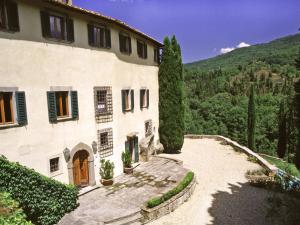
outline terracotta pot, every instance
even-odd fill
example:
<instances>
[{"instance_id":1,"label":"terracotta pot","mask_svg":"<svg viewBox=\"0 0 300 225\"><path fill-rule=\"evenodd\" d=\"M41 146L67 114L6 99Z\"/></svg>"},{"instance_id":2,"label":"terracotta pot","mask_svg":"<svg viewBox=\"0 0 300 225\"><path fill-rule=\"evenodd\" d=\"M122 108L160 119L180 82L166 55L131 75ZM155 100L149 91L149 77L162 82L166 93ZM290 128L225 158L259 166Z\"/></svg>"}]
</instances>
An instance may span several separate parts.
<instances>
[{"instance_id":1,"label":"terracotta pot","mask_svg":"<svg viewBox=\"0 0 300 225\"><path fill-rule=\"evenodd\" d=\"M113 184L113 179L101 179L101 182L103 186L109 186Z\"/></svg>"},{"instance_id":2,"label":"terracotta pot","mask_svg":"<svg viewBox=\"0 0 300 225\"><path fill-rule=\"evenodd\" d=\"M125 167L124 169L124 173L128 174L132 174L133 172L133 167L127 168Z\"/></svg>"}]
</instances>

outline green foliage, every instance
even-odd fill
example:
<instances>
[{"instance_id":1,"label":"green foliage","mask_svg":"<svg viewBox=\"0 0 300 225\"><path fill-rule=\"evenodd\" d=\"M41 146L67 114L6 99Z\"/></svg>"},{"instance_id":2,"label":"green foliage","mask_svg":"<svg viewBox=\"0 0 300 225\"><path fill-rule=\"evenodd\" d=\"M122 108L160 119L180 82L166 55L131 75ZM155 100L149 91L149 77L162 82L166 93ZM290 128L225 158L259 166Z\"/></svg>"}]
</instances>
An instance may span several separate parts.
<instances>
[{"instance_id":1,"label":"green foliage","mask_svg":"<svg viewBox=\"0 0 300 225\"><path fill-rule=\"evenodd\" d=\"M287 138L286 121L285 103L285 102L283 99L280 105L279 115L278 122L278 131L279 135L277 149L277 154L279 158L284 158L285 154L286 154L287 142Z\"/></svg>"},{"instance_id":2,"label":"green foliage","mask_svg":"<svg viewBox=\"0 0 300 225\"><path fill-rule=\"evenodd\" d=\"M101 162L100 171L101 172L99 172L102 179L112 179L114 175L114 167L115 169L114 163L109 160L101 159L100 164Z\"/></svg>"},{"instance_id":3,"label":"green foliage","mask_svg":"<svg viewBox=\"0 0 300 225\"><path fill-rule=\"evenodd\" d=\"M285 171L288 171L289 174L299 178L300 180L300 170L297 169L295 165L296 164L286 162L286 161L279 159L275 159L277 158L270 157L263 155L261 156L268 161L268 162Z\"/></svg>"},{"instance_id":4,"label":"green foliage","mask_svg":"<svg viewBox=\"0 0 300 225\"><path fill-rule=\"evenodd\" d=\"M247 160L250 162L257 163L258 163L258 159L256 157L252 156L248 156Z\"/></svg>"},{"instance_id":5,"label":"green foliage","mask_svg":"<svg viewBox=\"0 0 300 225\"><path fill-rule=\"evenodd\" d=\"M300 79L295 85L295 101L294 99L295 108L296 120L295 118L296 123L296 127L298 134L297 143L297 147L296 154L295 163L298 169L300 169Z\"/></svg>"},{"instance_id":6,"label":"green foliage","mask_svg":"<svg viewBox=\"0 0 300 225\"><path fill-rule=\"evenodd\" d=\"M160 125L159 130L160 140L163 145L166 152L170 153L174 153L180 151L182 147L184 139L184 116L185 110L184 97L183 74L183 70L180 47L176 40L176 39L173 35L171 42L167 36L164 41L164 49L162 57L162 60L159 71L159 113Z\"/></svg>"},{"instance_id":7,"label":"green foliage","mask_svg":"<svg viewBox=\"0 0 300 225\"><path fill-rule=\"evenodd\" d=\"M123 166L127 168L131 168L132 167L132 163L131 156L129 150L126 149L123 153L122 151L122 156L121 156L123 164Z\"/></svg>"},{"instance_id":8,"label":"green foliage","mask_svg":"<svg viewBox=\"0 0 300 225\"><path fill-rule=\"evenodd\" d=\"M255 126L256 121L255 106L254 88L254 86L252 83L250 91L250 95L248 105L248 140L248 147L253 150L255 150Z\"/></svg>"},{"instance_id":9,"label":"green foliage","mask_svg":"<svg viewBox=\"0 0 300 225\"><path fill-rule=\"evenodd\" d=\"M77 198L78 191L76 187L70 185L66 185L40 174L17 163L9 162L5 157L1 156L0 159L0 192L8 192L14 200L18 201L20 205L30 220L35 224L40 225L38 224L45 225L56 224L64 215L77 207Z\"/></svg>"},{"instance_id":10,"label":"green foliage","mask_svg":"<svg viewBox=\"0 0 300 225\"><path fill-rule=\"evenodd\" d=\"M194 173L192 172L188 172L181 182L174 188L169 191L161 196L162 197L157 197L150 199L147 203L147 207L152 208L157 206L168 200L179 193L183 190L191 183L194 178Z\"/></svg>"},{"instance_id":11,"label":"green foliage","mask_svg":"<svg viewBox=\"0 0 300 225\"><path fill-rule=\"evenodd\" d=\"M33 225L32 223L26 220L26 216L22 209L19 208L19 203L12 199L9 193L4 192L0 192L0 224L3 225Z\"/></svg>"}]
</instances>

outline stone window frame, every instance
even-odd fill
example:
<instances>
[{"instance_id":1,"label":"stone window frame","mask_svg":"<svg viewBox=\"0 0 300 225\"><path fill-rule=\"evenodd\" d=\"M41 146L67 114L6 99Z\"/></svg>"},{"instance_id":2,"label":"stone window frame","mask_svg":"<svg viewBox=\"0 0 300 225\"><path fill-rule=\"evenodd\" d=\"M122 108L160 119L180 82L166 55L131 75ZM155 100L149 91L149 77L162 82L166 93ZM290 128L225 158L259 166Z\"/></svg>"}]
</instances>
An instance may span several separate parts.
<instances>
[{"instance_id":1,"label":"stone window frame","mask_svg":"<svg viewBox=\"0 0 300 225\"><path fill-rule=\"evenodd\" d=\"M98 143L98 149L100 157L100 158L104 158L113 155L113 129L111 128L105 128L107 129L102 129L97 131ZM104 134L102 133L107 133L107 144L105 145L101 145L101 134Z\"/></svg>"},{"instance_id":2,"label":"stone window frame","mask_svg":"<svg viewBox=\"0 0 300 225\"><path fill-rule=\"evenodd\" d=\"M53 155L49 157L48 156L48 160L47 167L48 165L48 170L50 177L53 177L63 174L63 170L62 166L63 167L62 163L63 159L62 154L56 154L58 155ZM56 159L54 158L59 158L59 169L57 171L51 172L51 167L50 162L52 159Z\"/></svg>"},{"instance_id":3,"label":"stone window frame","mask_svg":"<svg viewBox=\"0 0 300 225\"><path fill-rule=\"evenodd\" d=\"M113 120L113 108L112 91L112 87L110 86L98 86L94 87L94 102L95 118L97 123L101 123L112 122ZM97 95L98 91L106 91L106 106L107 110L104 112L100 112L97 107L98 107L98 99Z\"/></svg>"},{"instance_id":4,"label":"stone window frame","mask_svg":"<svg viewBox=\"0 0 300 225\"><path fill-rule=\"evenodd\" d=\"M151 119L147 120L146 119L145 124L145 137L151 136L153 133L153 123ZM148 130L147 129L147 125L146 124L149 123Z\"/></svg>"}]
</instances>

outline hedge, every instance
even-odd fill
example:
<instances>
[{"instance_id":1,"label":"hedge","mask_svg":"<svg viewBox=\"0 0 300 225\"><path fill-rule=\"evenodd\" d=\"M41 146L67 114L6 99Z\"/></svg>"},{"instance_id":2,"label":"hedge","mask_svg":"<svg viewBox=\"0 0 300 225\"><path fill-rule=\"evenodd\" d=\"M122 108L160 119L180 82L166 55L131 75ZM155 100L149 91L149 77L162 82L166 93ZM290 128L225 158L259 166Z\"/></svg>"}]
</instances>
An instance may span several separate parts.
<instances>
[{"instance_id":1,"label":"hedge","mask_svg":"<svg viewBox=\"0 0 300 225\"><path fill-rule=\"evenodd\" d=\"M0 192L0 224L3 225L33 225L32 223L26 220L26 216L22 209L19 208L19 203L12 199L9 193L4 192Z\"/></svg>"},{"instance_id":2,"label":"hedge","mask_svg":"<svg viewBox=\"0 0 300 225\"><path fill-rule=\"evenodd\" d=\"M67 213L73 210L77 207L78 191L76 187L72 185L66 185L38 173L33 170L21 165L17 163L9 162L4 156L0 156L0 192L6 192L10 193L13 199L19 202L22 208L30 221L37 225L50 225L55 224Z\"/></svg>"},{"instance_id":3,"label":"hedge","mask_svg":"<svg viewBox=\"0 0 300 225\"><path fill-rule=\"evenodd\" d=\"M190 171L186 175L183 179L177 186L161 196L162 197L157 197L150 199L147 203L147 207L149 208L153 208L159 205L168 200L179 193L187 187L192 181L194 177L194 173Z\"/></svg>"}]
</instances>

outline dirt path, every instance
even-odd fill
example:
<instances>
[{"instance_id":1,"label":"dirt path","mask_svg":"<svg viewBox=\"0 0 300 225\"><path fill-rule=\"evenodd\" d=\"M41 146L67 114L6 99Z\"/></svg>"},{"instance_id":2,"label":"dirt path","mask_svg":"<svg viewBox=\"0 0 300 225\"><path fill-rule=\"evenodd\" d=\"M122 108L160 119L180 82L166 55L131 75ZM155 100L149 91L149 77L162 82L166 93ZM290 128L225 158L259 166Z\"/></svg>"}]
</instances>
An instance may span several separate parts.
<instances>
[{"instance_id":1,"label":"dirt path","mask_svg":"<svg viewBox=\"0 0 300 225\"><path fill-rule=\"evenodd\" d=\"M217 141L210 139L186 139L183 148L182 153L177 155L165 155L178 159L183 160L185 168L193 170L197 176L198 184L192 197L185 203L172 213L163 217L149 224L154 225L204 225L208 224L221 225L265 225L272 224L265 219L267 206L265 200L269 193L265 190L253 187L247 184L247 181L244 175L247 170L260 169L258 165L247 161L247 156L243 154L235 152L230 146L222 145Z\"/></svg>"}]
</instances>

